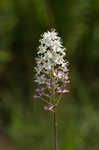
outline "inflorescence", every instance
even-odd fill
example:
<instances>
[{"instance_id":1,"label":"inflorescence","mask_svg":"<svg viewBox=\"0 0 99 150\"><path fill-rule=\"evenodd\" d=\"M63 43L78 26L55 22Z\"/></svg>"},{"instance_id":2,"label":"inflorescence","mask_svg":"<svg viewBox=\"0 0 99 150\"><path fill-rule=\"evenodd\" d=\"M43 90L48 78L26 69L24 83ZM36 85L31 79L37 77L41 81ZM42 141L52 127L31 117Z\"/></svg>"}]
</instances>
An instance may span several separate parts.
<instances>
[{"instance_id":1,"label":"inflorescence","mask_svg":"<svg viewBox=\"0 0 99 150\"><path fill-rule=\"evenodd\" d=\"M64 93L68 93L70 91L67 89L67 85L69 82L69 78L68 71L69 73L68 66L68 62L69 61L65 60L66 54L66 49L63 47L61 39L58 35L58 34L53 28L53 30L46 32L41 36L39 50L37 54L38 54L38 57L36 59L36 63L35 72L36 70L35 82L36 82L38 87L36 88L35 93L33 97L36 98L40 98L47 103L47 106L44 106L44 109L47 110L53 110L54 106L55 106L59 103L60 99L60 95Z\"/></svg>"}]
</instances>

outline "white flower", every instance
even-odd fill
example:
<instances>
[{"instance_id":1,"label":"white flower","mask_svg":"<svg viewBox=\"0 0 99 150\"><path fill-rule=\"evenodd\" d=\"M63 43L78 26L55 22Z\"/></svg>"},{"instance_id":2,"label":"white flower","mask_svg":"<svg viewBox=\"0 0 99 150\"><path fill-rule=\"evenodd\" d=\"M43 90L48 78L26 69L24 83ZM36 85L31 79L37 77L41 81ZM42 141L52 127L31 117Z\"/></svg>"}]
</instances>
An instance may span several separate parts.
<instances>
[{"instance_id":1,"label":"white flower","mask_svg":"<svg viewBox=\"0 0 99 150\"><path fill-rule=\"evenodd\" d=\"M52 110L54 106L52 105L54 104L49 104L46 106L44 106L44 108L46 111L51 110Z\"/></svg>"},{"instance_id":2,"label":"white flower","mask_svg":"<svg viewBox=\"0 0 99 150\"><path fill-rule=\"evenodd\" d=\"M60 93L68 93L70 91L68 90L67 90L63 87L59 87L57 92Z\"/></svg>"}]
</instances>

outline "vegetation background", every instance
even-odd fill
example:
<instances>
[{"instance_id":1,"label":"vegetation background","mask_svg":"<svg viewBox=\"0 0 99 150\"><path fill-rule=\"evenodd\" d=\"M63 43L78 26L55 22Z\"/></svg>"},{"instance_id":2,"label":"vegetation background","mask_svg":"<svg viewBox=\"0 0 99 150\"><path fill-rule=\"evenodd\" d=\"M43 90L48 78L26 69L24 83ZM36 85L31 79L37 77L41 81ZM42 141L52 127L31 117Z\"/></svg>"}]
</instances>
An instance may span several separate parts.
<instances>
[{"instance_id":1,"label":"vegetation background","mask_svg":"<svg viewBox=\"0 0 99 150\"><path fill-rule=\"evenodd\" d=\"M67 49L67 54L70 64L70 73L71 77L70 94L65 96L64 97L58 109L57 115L58 119L58 126L59 150L99 150L99 1L97 0L0 0L0 150L53 150L53 134L52 117L50 113L43 110L43 103L40 101L32 98L34 88L32 80L34 75L32 72L35 62L34 58L37 52L37 48L41 32L42 33L49 29L54 27L62 38L64 45Z\"/></svg>"}]
</instances>

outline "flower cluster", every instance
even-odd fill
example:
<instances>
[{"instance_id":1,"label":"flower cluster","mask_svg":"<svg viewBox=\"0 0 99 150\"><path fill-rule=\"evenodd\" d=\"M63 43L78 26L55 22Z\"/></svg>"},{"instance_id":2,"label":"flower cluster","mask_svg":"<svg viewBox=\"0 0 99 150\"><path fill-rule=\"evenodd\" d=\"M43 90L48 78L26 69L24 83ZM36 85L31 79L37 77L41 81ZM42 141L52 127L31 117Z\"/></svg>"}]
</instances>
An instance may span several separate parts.
<instances>
[{"instance_id":1,"label":"flower cluster","mask_svg":"<svg viewBox=\"0 0 99 150\"><path fill-rule=\"evenodd\" d=\"M62 93L66 93L68 92L67 87L67 83L69 83L68 70L68 63L64 58L66 55L65 51L66 51L62 44L61 39L58 35L58 33L54 30L50 30L52 31L45 32L40 40L40 44L38 54L37 52L38 56L36 59L36 65L35 69L36 73L36 77L35 82L37 83L38 87L35 91L34 99L35 98L39 98L43 97L50 100L47 100L48 105L44 107L46 110L50 110L53 109L54 105L55 105L59 102L58 101L57 95L59 95Z\"/></svg>"}]
</instances>

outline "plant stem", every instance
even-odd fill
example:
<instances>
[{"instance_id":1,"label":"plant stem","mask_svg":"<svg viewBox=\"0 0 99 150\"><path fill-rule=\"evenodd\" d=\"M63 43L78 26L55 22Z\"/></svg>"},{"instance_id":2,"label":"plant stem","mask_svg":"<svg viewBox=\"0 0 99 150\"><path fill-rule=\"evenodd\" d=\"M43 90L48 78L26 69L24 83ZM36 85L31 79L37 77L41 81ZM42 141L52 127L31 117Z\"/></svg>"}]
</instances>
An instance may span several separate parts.
<instances>
[{"instance_id":1,"label":"plant stem","mask_svg":"<svg viewBox=\"0 0 99 150\"><path fill-rule=\"evenodd\" d=\"M57 130L56 117L56 109L54 107L53 117L54 129L54 138L55 146L55 150L58 150L58 146L57 135Z\"/></svg>"}]
</instances>

